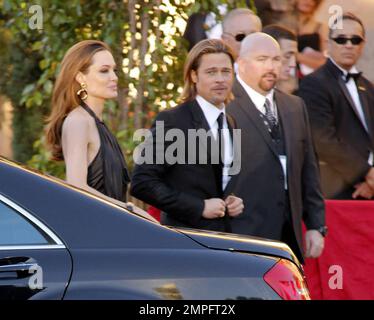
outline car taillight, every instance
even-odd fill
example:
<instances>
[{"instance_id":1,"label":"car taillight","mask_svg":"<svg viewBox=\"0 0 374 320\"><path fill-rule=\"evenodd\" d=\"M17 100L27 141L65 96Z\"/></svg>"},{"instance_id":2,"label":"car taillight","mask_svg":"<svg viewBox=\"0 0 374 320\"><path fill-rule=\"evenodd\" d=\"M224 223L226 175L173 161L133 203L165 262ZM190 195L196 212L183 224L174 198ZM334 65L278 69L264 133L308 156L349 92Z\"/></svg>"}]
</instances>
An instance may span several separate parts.
<instances>
[{"instance_id":1,"label":"car taillight","mask_svg":"<svg viewBox=\"0 0 374 320\"><path fill-rule=\"evenodd\" d=\"M291 262L287 260L281 259L264 275L264 279L269 286L284 300L310 300L309 290L302 274L296 266Z\"/></svg>"}]
</instances>

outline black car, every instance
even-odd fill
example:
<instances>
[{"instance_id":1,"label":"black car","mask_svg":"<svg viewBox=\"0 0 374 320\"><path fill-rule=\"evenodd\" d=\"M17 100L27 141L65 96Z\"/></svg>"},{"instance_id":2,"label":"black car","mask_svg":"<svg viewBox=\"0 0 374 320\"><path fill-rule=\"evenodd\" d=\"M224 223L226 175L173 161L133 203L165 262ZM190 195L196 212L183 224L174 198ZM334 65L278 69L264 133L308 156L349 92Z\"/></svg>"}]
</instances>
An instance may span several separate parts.
<instances>
[{"instance_id":1,"label":"black car","mask_svg":"<svg viewBox=\"0 0 374 320\"><path fill-rule=\"evenodd\" d=\"M210 299L310 299L299 262L288 246L280 242L229 234L189 229L180 229L163 226L147 217L127 210L49 176L43 175L0 157L0 299L188 299L193 300Z\"/></svg>"}]
</instances>

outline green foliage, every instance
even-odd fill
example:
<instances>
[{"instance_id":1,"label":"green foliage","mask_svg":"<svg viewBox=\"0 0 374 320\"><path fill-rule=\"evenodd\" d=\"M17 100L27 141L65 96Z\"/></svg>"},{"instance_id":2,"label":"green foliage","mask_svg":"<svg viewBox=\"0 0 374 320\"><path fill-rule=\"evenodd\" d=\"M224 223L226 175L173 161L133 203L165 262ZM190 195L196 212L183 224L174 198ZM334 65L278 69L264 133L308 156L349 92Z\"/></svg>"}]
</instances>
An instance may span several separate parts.
<instances>
[{"instance_id":1,"label":"green foliage","mask_svg":"<svg viewBox=\"0 0 374 320\"><path fill-rule=\"evenodd\" d=\"M0 90L1 94L6 95L12 103L14 109L13 118L13 134L14 138L13 149L15 159L21 162L26 162L29 158L33 151L32 146L33 142L38 139L42 130L43 123L42 123L46 109L42 105L42 93L38 92L26 101L21 102L24 90L27 95L31 88L27 88L27 84L34 83L39 79L41 72L38 66L39 55L32 54L28 44L29 38L25 36L24 29L14 35L12 28L3 28L8 26L3 22L0 31L0 49L1 47L0 56ZM34 103L39 108L30 108ZM18 41L14 41L16 37Z\"/></svg>"},{"instance_id":2,"label":"green foliage","mask_svg":"<svg viewBox=\"0 0 374 320\"><path fill-rule=\"evenodd\" d=\"M161 110L176 105L181 91L183 66L187 46L182 37L187 19L192 12L203 11L217 12L218 5L223 1L214 0L195 2L191 0L145 0L141 1L127 0L55 0L33 1L32 5L40 5L43 12L41 30L30 28L29 21L35 18L35 13L28 12L31 5L28 1L14 0L0 0L1 13L0 18L0 71L3 76L0 80L0 91L11 99L14 109L14 153L17 160L23 162L29 161L32 166L47 173L63 177L63 168L62 164L51 161L43 143L43 121L50 110L51 94L60 63L67 49L77 42L84 39L98 39L104 41L110 45L119 68L119 97L117 102L108 102L104 118L107 124L116 135L131 167L132 163L132 152L135 146L132 137L137 128L149 127L155 115ZM245 1L228 0L228 7L245 6Z\"/></svg>"},{"instance_id":3,"label":"green foliage","mask_svg":"<svg viewBox=\"0 0 374 320\"><path fill-rule=\"evenodd\" d=\"M65 174L64 165L62 161L51 161L51 154L45 149L44 144L44 137L42 137L33 143L33 147L35 152L31 159L28 161L28 165L35 168L42 172L50 174L61 179L65 179Z\"/></svg>"}]
</instances>

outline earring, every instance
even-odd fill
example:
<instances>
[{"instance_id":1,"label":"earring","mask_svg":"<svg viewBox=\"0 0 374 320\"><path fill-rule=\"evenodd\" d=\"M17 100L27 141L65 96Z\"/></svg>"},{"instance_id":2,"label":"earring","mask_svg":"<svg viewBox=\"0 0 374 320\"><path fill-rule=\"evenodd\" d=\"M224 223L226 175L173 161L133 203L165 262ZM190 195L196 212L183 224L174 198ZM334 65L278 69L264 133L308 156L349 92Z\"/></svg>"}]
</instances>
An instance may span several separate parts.
<instances>
[{"instance_id":1,"label":"earring","mask_svg":"<svg viewBox=\"0 0 374 320\"><path fill-rule=\"evenodd\" d=\"M77 94L81 100L86 100L88 96L87 90L86 89L87 87L85 83L82 83L80 84L81 88L78 92L77 90Z\"/></svg>"}]
</instances>

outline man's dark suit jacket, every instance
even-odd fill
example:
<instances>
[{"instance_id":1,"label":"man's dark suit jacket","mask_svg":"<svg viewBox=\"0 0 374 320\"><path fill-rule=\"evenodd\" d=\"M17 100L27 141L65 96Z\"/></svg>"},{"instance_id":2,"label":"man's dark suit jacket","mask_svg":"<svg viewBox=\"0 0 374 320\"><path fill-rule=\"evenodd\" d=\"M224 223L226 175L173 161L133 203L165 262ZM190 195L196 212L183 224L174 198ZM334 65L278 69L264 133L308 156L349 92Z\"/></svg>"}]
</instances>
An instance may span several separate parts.
<instances>
[{"instance_id":1,"label":"man's dark suit jacket","mask_svg":"<svg viewBox=\"0 0 374 320\"><path fill-rule=\"evenodd\" d=\"M286 220L285 212L289 205L292 218L292 224L299 249L299 258L302 253L302 221L303 219L308 229L317 229L325 224L324 203L320 189L319 175L310 133L305 105L300 98L275 90L274 96L278 110L278 114L282 123L287 159L287 176L289 204L284 186L284 176L279 157L269 133L260 117L259 112L242 86L236 80L234 88L235 100L227 106L227 111L235 120L237 129L241 129L241 171L238 175L233 177L233 193L244 200L244 213L232 220L232 232L241 234L245 234L278 240L282 240L282 228Z\"/></svg>"},{"instance_id":2,"label":"man's dark suit jacket","mask_svg":"<svg viewBox=\"0 0 374 320\"><path fill-rule=\"evenodd\" d=\"M131 194L135 197L162 210L160 223L168 225L221 231L225 231L225 223L223 218L215 219L206 219L201 216L204 209L204 199L215 198L224 198L229 194L231 186L230 180L223 194L222 189L222 168L217 164L211 164L210 157L210 147L202 141L193 152L199 155L199 147L204 152L208 151L208 159L207 164L144 164L136 165L133 173L131 185ZM156 121L163 121L165 126L165 135L169 129L177 128L181 129L186 137L189 129L203 129L209 132L210 128L202 110L196 100L182 104L172 109L159 113L152 127L153 145L153 150L156 150L155 135L155 125ZM186 163L188 158L188 148L189 144L187 138L184 146L186 153ZM228 115L229 126L235 126ZM166 142L165 150L170 146L171 142Z\"/></svg>"},{"instance_id":3,"label":"man's dark suit jacket","mask_svg":"<svg viewBox=\"0 0 374 320\"><path fill-rule=\"evenodd\" d=\"M188 19L186 28L183 37L188 41L189 45L188 51L189 50L191 50L193 46L197 43L202 40L207 39L204 26L207 15L206 13L193 13Z\"/></svg>"},{"instance_id":4,"label":"man's dark suit jacket","mask_svg":"<svg viewBox=\"0 0 374 320\"><path fill-rule=\"evenodd\" d=\"M325 65L303 79L299 87L298 95L303 98L307 106L315 145L320 164L322 189L326 198L351 199L355 184L365 180L365 176L370 168L368 161L370 151L374 150L373 132L374 128L374 87L368 80L361 76L357 81L358 92L368 126L369 134L365 129L359 117L353 101L342 77L342 73L329 58Z\"/></svg>"}]
</instances>

